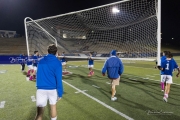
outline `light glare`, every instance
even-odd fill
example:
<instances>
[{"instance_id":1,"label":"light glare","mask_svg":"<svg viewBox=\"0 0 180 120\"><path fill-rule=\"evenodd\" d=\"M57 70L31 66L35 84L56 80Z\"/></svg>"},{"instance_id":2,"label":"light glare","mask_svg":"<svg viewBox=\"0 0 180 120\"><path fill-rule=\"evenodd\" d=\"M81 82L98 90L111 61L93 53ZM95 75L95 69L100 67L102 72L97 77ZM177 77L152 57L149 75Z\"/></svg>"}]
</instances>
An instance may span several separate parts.
<instances>
[{"instance_id":1,"label":"light glare","mask_svg":"<svg viewBox=\"0 0 180 120\"><path fill-rule=\"evenodd\" d=\"M113 8L112 11L114 13L119 13L121 11L116 8Z\"/></svg>"}]
</instances>

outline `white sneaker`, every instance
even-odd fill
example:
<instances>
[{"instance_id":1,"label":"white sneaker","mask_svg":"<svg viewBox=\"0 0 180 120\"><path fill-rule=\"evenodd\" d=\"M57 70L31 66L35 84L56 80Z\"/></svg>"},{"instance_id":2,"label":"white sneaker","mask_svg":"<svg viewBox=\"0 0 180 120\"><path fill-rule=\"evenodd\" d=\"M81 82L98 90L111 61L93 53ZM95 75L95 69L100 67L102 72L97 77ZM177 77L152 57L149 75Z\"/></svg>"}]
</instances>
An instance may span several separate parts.
<instances>
[{"instance_id":1,"label":"white sneaker","mask_svg":"<svg viewBox=\"0 0 180 120\"><path fill-rule=\"evenodd\" d=\"M113 99L111 96L111 101L116 101L117 99L117 97L113 97Z\"/></svg>"},{"instance_id":2,"label":"white sneaker","mask_svg":"<svg viewBox=\"0 0 180 120\"><path fill-rule=\"evenodd\" d=\"M169 102L168 101L166 97L163 97L163 99L165 102Z\"/></svg>"},{"instance_id":3,"label":"white sneaker","mask_svg":"<svg viewBox=\"0 0 180 120\"><path fill-rule=\"evenodd\" d=\"M164 90L161 90L161 92L164 92Z\"/></svg>"}]
</instances>

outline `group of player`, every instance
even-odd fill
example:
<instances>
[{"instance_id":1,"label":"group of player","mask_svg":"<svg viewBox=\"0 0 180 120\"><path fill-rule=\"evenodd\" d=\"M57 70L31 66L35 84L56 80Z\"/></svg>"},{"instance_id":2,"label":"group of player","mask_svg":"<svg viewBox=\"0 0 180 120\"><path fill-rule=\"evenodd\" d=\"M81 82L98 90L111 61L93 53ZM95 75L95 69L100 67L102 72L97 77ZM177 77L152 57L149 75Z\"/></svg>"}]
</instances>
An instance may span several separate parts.
<instances>
[{"instance_id":1,"label":"group of player","mask_svg":"<svg viewBox=\"0 0 180 120\"><path fill-rule=\"evenodd\" d=\"M161 62L160 66L157 66L158 69L161 70L161 91L164 92L163 100L166 102L168 101L169 93L170 91L170 87L173 82L172 77L173 73L177 68L178 72L176 75L176 77L178 77L180 73L180 70L177 63L176 62L173 58L173 56L171 52L169 51L165 51L164 50L163 55L161 58Z\"/></svg>"},{"instance_id":2,"label":"group of player","mask_svg":"<svg viewBox=\"0 0 180 120\"><path fill-rule=\"evenodd\" d=\"M28 80L32 81L36 79L36 75L38 63L39 61L42 57L41 54L40 56L38 51L34 51L34 52L33 56L31 53L28 57L26 61L25 59L25 55L21 54L23 55L20 55L21 59L20 57L19 61L21 65L21 68L22 72L25 72L25 64L27 65L28 69L27 74L26 76ZM66 62L64 53L66 52L64 52L61 54L62 58L60 60L62 64L64 71L66 71Z\"/></svg>"}]
</instances>

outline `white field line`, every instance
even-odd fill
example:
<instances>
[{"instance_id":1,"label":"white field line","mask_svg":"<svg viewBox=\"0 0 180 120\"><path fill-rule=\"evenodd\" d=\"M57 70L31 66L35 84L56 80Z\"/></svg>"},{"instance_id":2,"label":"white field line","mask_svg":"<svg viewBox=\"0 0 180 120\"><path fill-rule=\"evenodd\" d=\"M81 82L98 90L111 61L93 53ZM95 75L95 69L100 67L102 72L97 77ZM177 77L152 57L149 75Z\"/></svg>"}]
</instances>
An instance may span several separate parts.
<instances>
[{"instance_id":1,"label":"white field line","mask_svg":"<svg viewBox=\"0 0 180 120\"><path fill-rule=\"evenodd\" d=\"M146 76L151 77L156 77L151 75L146 75Z\"/></svg>"},{"instance_id":2,"label":"white field line","mask_svg":"<svg viewBox=\"0 0 180 120\"><path fill-rule=\"evenodd\" d=\"M136 78L139 78L144 79L144 77L141 77L127 74L123 74L123 75L132 76ZM150 79L148 79L148 80L160 82L160 80ZM154 68L149 68L137 67L138 68L148 69L152 69ZM174 83L172 83L172 84L180 86L180 84ZM94 68L92 69L100 70L100 71L102 70ZM159 74L153 74L156 75L161 75ZM132 66L130 67L135 67L133 66ZM156 70L156 69L155 68L155 70Z\"/></svg>"},{"instance_id":3,"label":"white field line","mask_svg":"<svg viewBox=\"0 0 180 120\"><path fill-rule=\"evenodd\" d=\"M79 91L75 92L76 94L81 92ZM84 92L89 90L82 90Z\"/></svg>"},{"instance_id":4,"label":"white field line","mask_svg":"<svg viewBox=\"0 0 180 120\"><path fill-rule=\"evenodd\" d=\"M101 88L95 85L91 85L96 88Z\"/></svg>"},{"instance_id":5,"label":"white field line","mask_svg":"<svg viewBox=\"0 0 180 120\"><path fill-rule=\"evenodd\" d=\"M0 104L0 108L4 108L6 101L1 101Z\"/></svg>"},{"instance_id":6,"label":"white field line","mask_svg":"<svg viewBox=\"0 0 180 120\"><path fill-rule=\"evenodd\" d=\"M117 110L114 108L108 105L94 97L90 95L79 89L74 86L63 80L64 83L75 89L83 94L97 102L107 108L121 116L127 119L128 120L134 120L134 119Z\"/></svg>"}]
</instances>

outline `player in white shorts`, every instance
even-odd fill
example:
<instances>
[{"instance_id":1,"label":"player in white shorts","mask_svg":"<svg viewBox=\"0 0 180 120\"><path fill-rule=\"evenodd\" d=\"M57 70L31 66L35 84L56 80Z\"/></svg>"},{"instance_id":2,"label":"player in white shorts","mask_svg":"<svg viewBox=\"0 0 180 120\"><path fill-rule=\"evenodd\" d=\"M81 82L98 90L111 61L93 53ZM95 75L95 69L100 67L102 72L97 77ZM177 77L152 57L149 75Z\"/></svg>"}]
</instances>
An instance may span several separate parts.
<instances>
[{"instance_id":1,"label":"player in white shorts","mask_svg":"<svg viewBox=\"0 0 180 120\"><path fill-rule=\"evenodd\" d=\"M88 76L90 76L94 75L93 66L94 68L94 61L92 57L92 55L93 54L89 53L88 62L89 73Z\"/></svg>"},{"instance_id":2,"label":"player in white shorts","mask_svg":"<svg viewBox=\"0 0 180 120\"><path fill-rule=\"evenodd\" d=\"M65 56L65 52L62 53L63 58L61 58L61 60L64 71L66 71L66 63Z\"/></svg>"},{"instance_id":3,"label":"player in white shorts","mask_svg":"<svg viewBox=\"0 0 180 120\"><path fill-rule=\"evenodd\" d=\"M36 94L36 98L37 114L35 118L35 120L42 120L43 116L44 109L47 104L48 99L49 101L49 102L51 110L51 120L56 120L57 118L57 112L56 105L57 101L61 99L63 94L62 74L62 65L61 63L56 56L57 48L54 44L51 44L48 48L48 55L44 56L38 63L38 67L36 83L37 90Z\"/></svg>"},{"instance_id":4,"label":"player in white shorts","mask_svg":"<svg viewBox=\"0 0 180 120\"><path fill-rule=\"evenodd\" d=\"M173 82L172 79L172 75L173 71L175 68L178 69L178 74L176 76L178 77L180 72L179 69L179 68L174 59L172 59L172 54L170 53L168 53L167 58L165 61L161 62L161 65L160 70L164 71L163 72L162 78L162 82L165 82L163 83L167 82L166 83L164 95L163 99L166 103L168 101L167 98L168 100L168 95L170 91L170 86Z\"/></svg>"}]
</instances>

